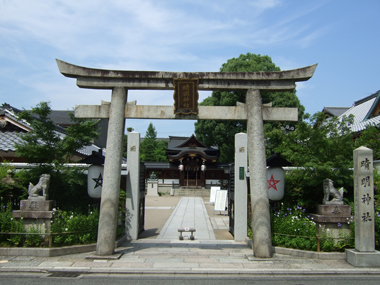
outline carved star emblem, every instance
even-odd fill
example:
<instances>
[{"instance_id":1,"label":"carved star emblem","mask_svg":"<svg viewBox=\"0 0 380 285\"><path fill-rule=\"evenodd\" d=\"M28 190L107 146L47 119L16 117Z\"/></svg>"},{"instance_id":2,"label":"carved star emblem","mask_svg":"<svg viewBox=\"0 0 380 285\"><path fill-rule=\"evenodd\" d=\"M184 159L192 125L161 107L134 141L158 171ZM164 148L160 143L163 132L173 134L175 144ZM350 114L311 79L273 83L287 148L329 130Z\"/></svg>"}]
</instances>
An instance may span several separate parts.
<instances>
[{"instance_id":1,"label":"carved star emblem","mask_svg":"<svg viewBox=\"0 0 380 285\"><path fill-rule=\"evenodd\" d=\"M271 188L276 189L274 190L278 191L277 188L276 184L277 185L281 180L275 180L273 176L273 175L272 173L270 180L268 180L268 191Z\"/></svg>"},{"instance_id":2,"label":"carved star emblem","mask_svg":"<svg viewBox=\"0 0 380 285\"><path fill-rule=\"evenodd\" d=\"M94 189L100 186L101 188L102 186L103 179L101 174L100 172L98 178L92 178L96 183Z\"/></svg>"}]
</instances>

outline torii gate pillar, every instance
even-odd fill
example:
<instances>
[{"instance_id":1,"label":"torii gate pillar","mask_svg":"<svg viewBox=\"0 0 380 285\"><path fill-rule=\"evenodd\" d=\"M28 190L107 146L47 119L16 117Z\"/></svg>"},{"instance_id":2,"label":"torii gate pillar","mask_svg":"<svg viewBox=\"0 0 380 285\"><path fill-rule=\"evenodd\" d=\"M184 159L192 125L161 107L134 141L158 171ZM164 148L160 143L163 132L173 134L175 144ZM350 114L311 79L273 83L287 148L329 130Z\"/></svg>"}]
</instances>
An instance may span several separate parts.
<instances>
[{"instance_id":1,"label":"torii gate pillar","mask_svg":"<svg viewBox=\"0 0 380 285\"><path fill-rule=\"evenodd\" d=\"M116 87L112 89L111 102L109 116L109 121L106 150L107 150L105 160L100 212L98 230L98 236L96 253L102 256L114 254L117 224L118 205L120 184L121 161L123 148L123 139L125 118L124 117L126 101L127 101L127 90L122 87Z\"/></svg>"},{"instance_id":2,"label":"torii gate pillar","mask_svg":"<svg viewBox=\"0 0 380 285\"><path fill-rule=\"evenodd\" d=\"M271 229L269 204L266 162L266 157L263 122L262 115L262 106L260 90L249 89L246 94L247 114L247 125L248 147L250 182L251 195L252 219L253 249L254 256L264 258L272 257L272 252Z\"/></svg>"}]
</instances>

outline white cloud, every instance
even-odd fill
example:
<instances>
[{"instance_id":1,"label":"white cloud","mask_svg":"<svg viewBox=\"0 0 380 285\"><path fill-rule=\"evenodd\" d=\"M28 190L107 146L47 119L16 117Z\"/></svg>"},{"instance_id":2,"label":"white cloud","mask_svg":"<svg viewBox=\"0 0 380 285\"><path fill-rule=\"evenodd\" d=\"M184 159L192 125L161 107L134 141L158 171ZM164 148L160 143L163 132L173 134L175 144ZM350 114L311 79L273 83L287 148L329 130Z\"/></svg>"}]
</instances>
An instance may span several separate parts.
<instances>
[{"instance_id":1,"label":"white cloud","mask_svg":"<svg viewBox=\"0 0 380 285\"><path fill-rule=\"evenodd\" d=\"M126 59L138 61L168 62L189 62L195 59L191 49L203 47L211 49L218 46L240 44L247 46L258 45L267 45L287 41L296 37L301 33L305 31L306 27L294 29L290 25L295 18L288 17L284 20L278 19L279 24L268 24L260 21L259 16L267 10L275 8L281 5L281 1L245 1L239 2L225 1L219 6L202 4L203 8L220 12L207 17L201 13L190 13L175 1L166 6L156 1L109 1L106 6L102 1L73 1L68 0L56 2L48 1L16 1L8 3L0 13L1 22L6 23L7 29L0 31L7 38L12 34L13 38L20 42L31 40L50 46L71 57L82 58L96 57L100 55L104 57ZM240 10L243 17L234 12Z\"/></svg>"},{"instance_id":2,"label":"white cloud","mask_svg":"<svg viewBox=\"0 0 380 285\"><path fill-rule=\"evenodd\" d=\"M240 53L255 52L262 49L287 46L308 47L329 30L320 27L316 28L305 17L320 5L309 4L296 11L279 12L289 3L278 0L236 1L230 0L211 1L197 0L176 1L112 0L106 2L98 0L58 0L54 1L38 0L0 0L0 74L5 75L1 80L6 84L18 84L25 94L12 94L19 107L23 107L24 102L28 102L26 107L33 106L28 101L20 99L27 93L35 96L29 99L37 103L43 100L51 101L54 109L69 109L80 104L100 104L100 100L109 100L111 91L86 90L77 87L74 79L66 78L60 74L54 60L56 58L78 65L108 69L137 70L192 71L218 71L220 67L228 58L237 57ZM167 91L140 91L129 91L129 101L137 100L138 104L152 104L173 105L172 94ZM282 57L282 62L274 58L274 62L283 69L303 67L289 59ZM211 93L202 93L200 101ZM276 53L281 59L281 51ZM302 26L298 23L303 18Z\"/></svg>"},{"instance_id":3,"label":"white cloud","mask_svg":"<svg viewBox=\"0 0 380 285\"><path fill-rule=\"evenodd\" d=\"M281 1L277 0L256 0L254 1L250 1L249 4L255 8L259 9L261 12L271 8L274 8L280 5L281 5Z\"/></svg>"},{"instance_id":4,"label":"white cloud","mask_svg":"<svg viewBox=\"0 0 380 285\"><path fill-rule=\"evenodd\" d=\"M297 41L302 48L306 48L308 47L319 38L326 34L331 28L331 27L324 26L324 27L318 29L310 33L308 33L298 40Z\"/></svg>"}]
</instances>

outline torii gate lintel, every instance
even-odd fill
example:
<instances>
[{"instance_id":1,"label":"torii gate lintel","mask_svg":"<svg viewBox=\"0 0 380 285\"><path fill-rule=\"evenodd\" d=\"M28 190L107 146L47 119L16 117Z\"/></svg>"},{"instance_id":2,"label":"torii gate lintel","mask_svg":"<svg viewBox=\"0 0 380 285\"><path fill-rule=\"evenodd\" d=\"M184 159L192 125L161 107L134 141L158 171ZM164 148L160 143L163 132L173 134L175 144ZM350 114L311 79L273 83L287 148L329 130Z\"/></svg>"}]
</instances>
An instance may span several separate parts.
<instances>
[{"instance_id":1,"label":"torii gate lintel","mask_svg":"<svg viewBox=\"0 0 380 285\"><path fill-rule=\"evenodd\" d=\"M236 106L198 106L199 113L196 115L192 114L188 115L178 114L173 114L174 106L146 105L138 105L127 103L125 110L125 119L165 119L198 120L247 120L247 104L240 103ZM263 105L262 110L262 116L264 121L284 121L289 122L298 120L298 108L292 108L272 107L267 105ZM80 105L75 107L75 117L80 118L87 118L108 119L109 117L111 103L103 103L100 105Z\"/></svg>"},{"instance_id":2,"label":"torii gate lintel","mask_svg":"<svg viewBox=\"0 0 380 285\"><path fill-rule=\"evenodd\" d=\"M258 89L264 91L275 91L294 90L296 82L309 80L314 74L317 64L312 65L297 69L274 72L175 72L153 71L110 70L90 68L75 65L56 59L60 71L64 76L77 79L77 85L82 88L97 89L112 89L115 87L123 87L128 89L155 90L174 90L173 79L179 78L199 79L198 90L239 90Z\"/></svg>"}]
</instances>

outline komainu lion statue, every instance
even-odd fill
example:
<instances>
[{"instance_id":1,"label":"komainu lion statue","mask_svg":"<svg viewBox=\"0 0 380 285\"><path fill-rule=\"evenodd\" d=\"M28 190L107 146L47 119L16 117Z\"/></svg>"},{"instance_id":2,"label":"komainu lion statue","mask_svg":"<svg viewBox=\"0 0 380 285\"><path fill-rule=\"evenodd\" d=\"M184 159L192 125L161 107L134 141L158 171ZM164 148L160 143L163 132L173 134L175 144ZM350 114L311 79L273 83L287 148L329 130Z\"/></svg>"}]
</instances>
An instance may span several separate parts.
<instances>
[{"instance_id":1,"label":"komainu lion statue","mask_svg":"<svg viewBox=\"0 0 380 285\"><path fill-rule=\"evenodd\" d=\"M334 187L333 182L331 179L325 179L323 182L323 187L324 195L323 204L333 204L342 205L343 203L343 194L344 192L343 187L338 190ZM330 197L332 197L332 199L330 202Z\"/></svg>"},{"instance_id":2,"label":"komainu lion statue","mask_svg":"<svg viewBox=\"0 0 380 285\"><path fill-rule=\"evenodd\" d=\"M31 183L29 183L28 191L29 197L28 195L28 199L39 198L47 199L47 192L49 187L50 181L50 175L48 174L42 174L40 177L39 182L35 185L34 185ZM42 192L42 196L39 195L40 192Z\"/></svg>"}]
</instances>

